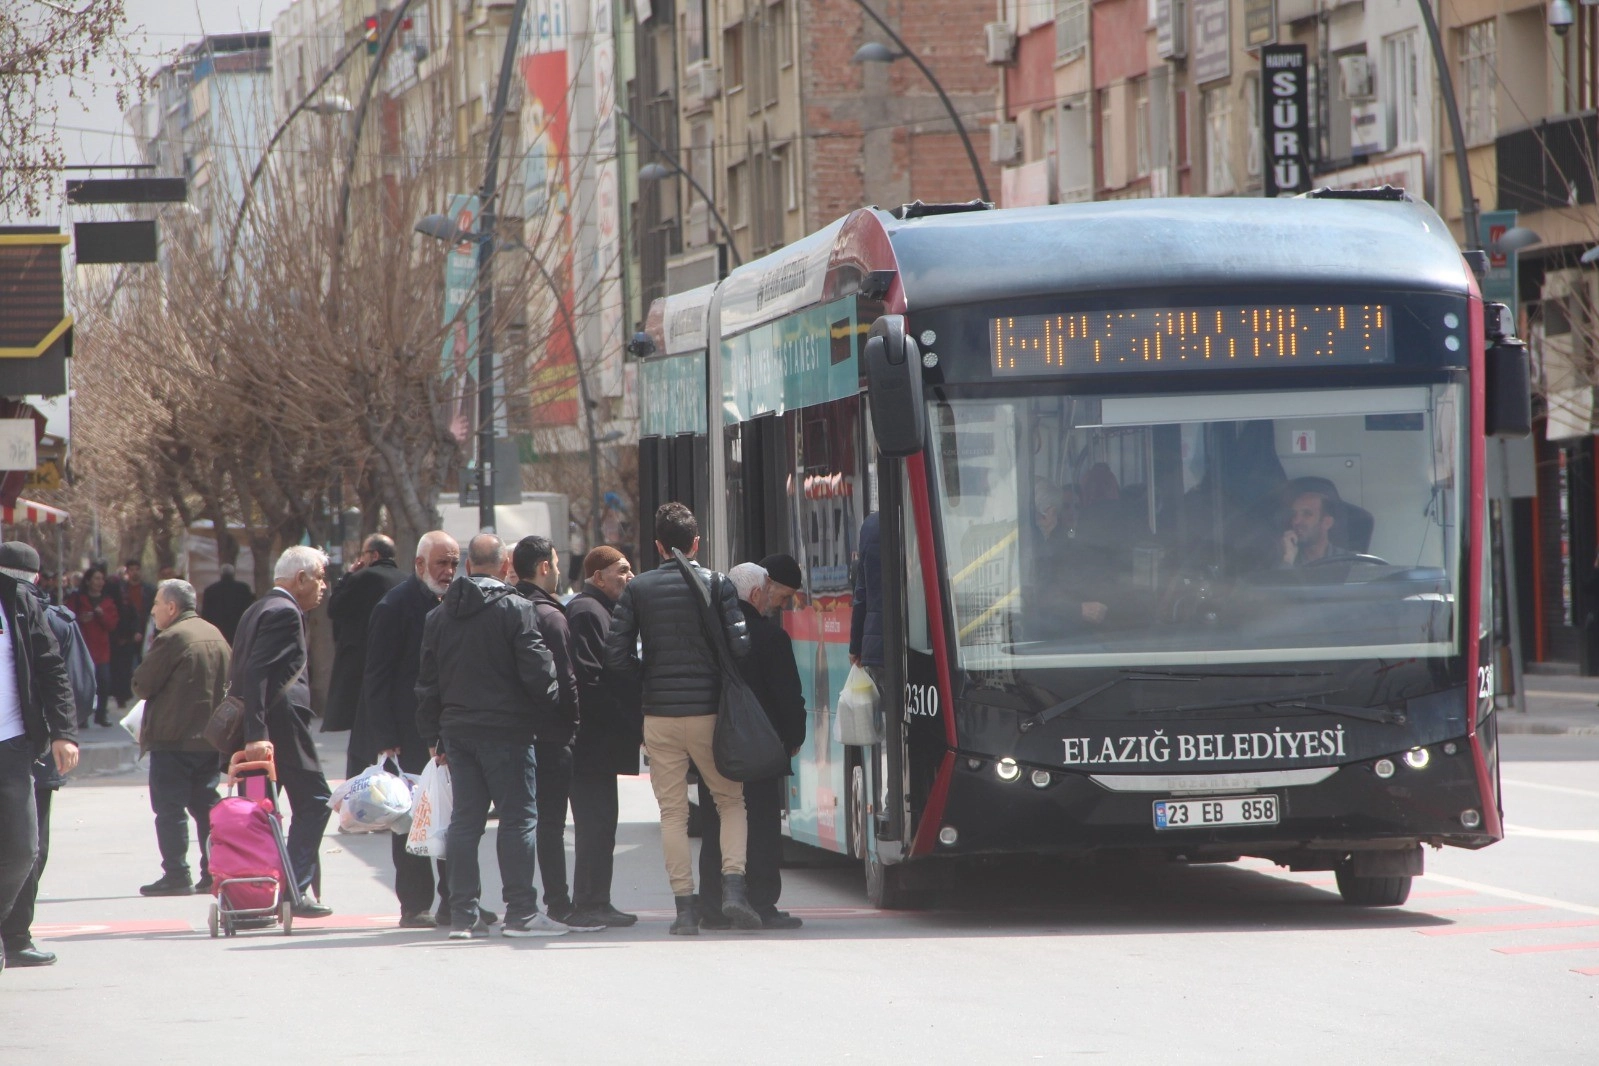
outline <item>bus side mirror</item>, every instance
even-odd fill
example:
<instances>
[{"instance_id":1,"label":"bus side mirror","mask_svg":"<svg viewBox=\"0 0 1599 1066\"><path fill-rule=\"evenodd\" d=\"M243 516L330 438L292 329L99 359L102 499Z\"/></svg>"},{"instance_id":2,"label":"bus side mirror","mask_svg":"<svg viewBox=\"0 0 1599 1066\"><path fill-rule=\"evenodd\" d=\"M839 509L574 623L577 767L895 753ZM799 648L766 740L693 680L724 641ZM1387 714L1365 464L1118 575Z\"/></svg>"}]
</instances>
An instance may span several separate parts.
<instances>
[{"instance_id":1,"label":"bus side mirror","mask_svg":"<svg viewBox=\"0 0 1599 1066\"><path fill-rule=\"evenodd\" d=\"M921 358L914 340L906 335L904 316L884 314L873 323L863 350L863 357L873 431L879 451L886 458L903 458L921 451L925 435L925 409L923 401Z\"/></svg>"},{"instance_id":2,"label":"bus side mirror","mask_svg":"<svg viewBox=\"0 0 1599 1066\"><path fill-rule=\"evenodd\" d=\"M1513 337L1503 337L1485 350L1485 434L1490 437L1519 438L1528 436L1531 431L1531 396L1529 355L1525 343Z\"/></svg>"}]
</instances>

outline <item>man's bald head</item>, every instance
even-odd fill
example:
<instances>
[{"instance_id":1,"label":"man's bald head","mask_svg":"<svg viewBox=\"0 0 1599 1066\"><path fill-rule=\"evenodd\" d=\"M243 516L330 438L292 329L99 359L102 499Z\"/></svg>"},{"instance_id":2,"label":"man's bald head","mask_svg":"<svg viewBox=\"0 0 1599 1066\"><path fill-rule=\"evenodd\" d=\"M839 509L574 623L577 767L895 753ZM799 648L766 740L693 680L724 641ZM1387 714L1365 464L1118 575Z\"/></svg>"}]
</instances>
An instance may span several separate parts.
<instances>
[{"instance_id":1,"label":"man's bald head","mask_svg":"<svg viewBox=\"0 0 1599 1066\"><path fill-rule=\"evenodd\" d=\"M480 533L469 541L467 557L468 573L474 575L485 575L499 578L504 573L507 557L505 546L499 537L491 533Z\"/></svg>"}]
</instances>

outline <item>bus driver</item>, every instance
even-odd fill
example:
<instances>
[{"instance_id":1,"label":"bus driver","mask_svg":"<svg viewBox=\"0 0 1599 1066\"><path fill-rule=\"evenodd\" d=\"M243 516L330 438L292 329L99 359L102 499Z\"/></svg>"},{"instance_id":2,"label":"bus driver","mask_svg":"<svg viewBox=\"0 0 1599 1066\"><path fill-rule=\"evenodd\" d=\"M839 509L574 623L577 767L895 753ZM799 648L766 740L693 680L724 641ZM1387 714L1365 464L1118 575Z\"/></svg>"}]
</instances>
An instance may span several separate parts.
<instances>
[{"instance_id":1,"label":"bus driver","mask_svg":"<svg viewBox=\"0 0 1599 1066\"><path fill-rule=\"evenodd\" d=\"M1336 522L1339 502L1337 498L1321 491L1307 490L1296 493L1289 506L1288 527L1281 535L1281 566L1285 568L1297 567L1320 562L1352 559L1352 553L1333 544L1329 535Z\"/></svg>"}]
</instances>

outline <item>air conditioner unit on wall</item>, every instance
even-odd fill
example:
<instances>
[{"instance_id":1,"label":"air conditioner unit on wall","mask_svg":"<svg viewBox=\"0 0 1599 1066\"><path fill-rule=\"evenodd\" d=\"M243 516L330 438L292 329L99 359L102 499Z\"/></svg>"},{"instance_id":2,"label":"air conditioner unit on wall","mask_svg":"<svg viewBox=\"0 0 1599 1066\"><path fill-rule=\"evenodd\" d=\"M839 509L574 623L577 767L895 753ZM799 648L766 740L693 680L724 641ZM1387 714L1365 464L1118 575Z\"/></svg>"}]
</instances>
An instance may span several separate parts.
<instances>
[{"instance_id":1,"label":"air conditioner unit on wall","mask_svg":"<svg viewBox=\"0 0 1599 1066\"><path fill-rule=\"evenodd\" d=\"M1013 56L1017 36L1008 22L992 22L985 25L986 60L989 65L1002 65L1010 62Z\"/></svg>"},{"instance_id":2,"label":"air conditioner unit on wall","mask_svg":"<svg viewBox=\"0 0 1599 1066\"><path fill-rule=\"evenodd\" d=\"M1365 100L1371 98L1375 95L1372 65L1367 55L1363 52L1339 57L1339 66L1342 95L1348 100Z\"/></svg>"},{"instance_id":3,"label":"air conditioner unit on wall","mask_svg":"<svg viewBox=\"0 0 1599 1066\"><path fill-rule=\"evenodd\" d=\"M1010 122L1003 122L990 125L990 161L1001 165L1015 163L1021 154L1021 140L1017 124Z\"/></svg>"},{"instance_id":4,"label":"air conditioner unit on wall","mask_svg":"<svg viewBox=\"0 0 1599 1066\"><path fill-rule=\"evenodd\" d=\"M720 72L718 67L707 61L699 61L688 65L684 72L683 102L687 109L697 109L707 105L720 95Z\"/></svg>"},{"instance_id":5,"label":"air conditioner unit on wall","mask_svg":"<svg viewBox=\"0 0 1599 1066\"><path fill-rule=\"evenodd\" d=\"M1187 35L1188 23L1187 0L1157 0L1156 17L1156 52L1163 59L1184 59L1187 53Z\"/></svg>"}]
</instances>

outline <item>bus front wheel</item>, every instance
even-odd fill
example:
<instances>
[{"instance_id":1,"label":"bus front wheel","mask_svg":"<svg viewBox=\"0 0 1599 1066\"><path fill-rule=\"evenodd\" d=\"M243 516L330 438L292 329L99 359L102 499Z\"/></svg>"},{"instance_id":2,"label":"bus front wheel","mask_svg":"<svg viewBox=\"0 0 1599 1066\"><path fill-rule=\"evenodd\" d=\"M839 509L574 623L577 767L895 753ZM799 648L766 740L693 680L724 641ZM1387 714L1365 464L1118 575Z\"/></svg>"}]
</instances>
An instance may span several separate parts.
<instances>
[{"instance_id":1,"label":"bus front wheel","mask_svg":"<svg viewBox=\"0 0 1599 1066\"><path fill-rule=\"evenodd\" d=\"M1409 876L1360 876L1354 874L1348 863L1338 867L1336 871L1337 886L1344 903L1357 906L1383 907L1404 905L1410 894L1413 878Z\"/></svg>"},{"instance_id":2,"label":"bus front wheel","mask_svg":"<svg viewBox=\"0 0 1599 1066\"><path fill-rule=\"evenodd\" d=\"M872 906L884 910L908 910L925 909L928 903L928 895L923 889L910 887L911 879L904 867L897 865L885 865L878 860L871 846L868 842L864 864L868 900Z\"/></svg>"}]
</instances>

